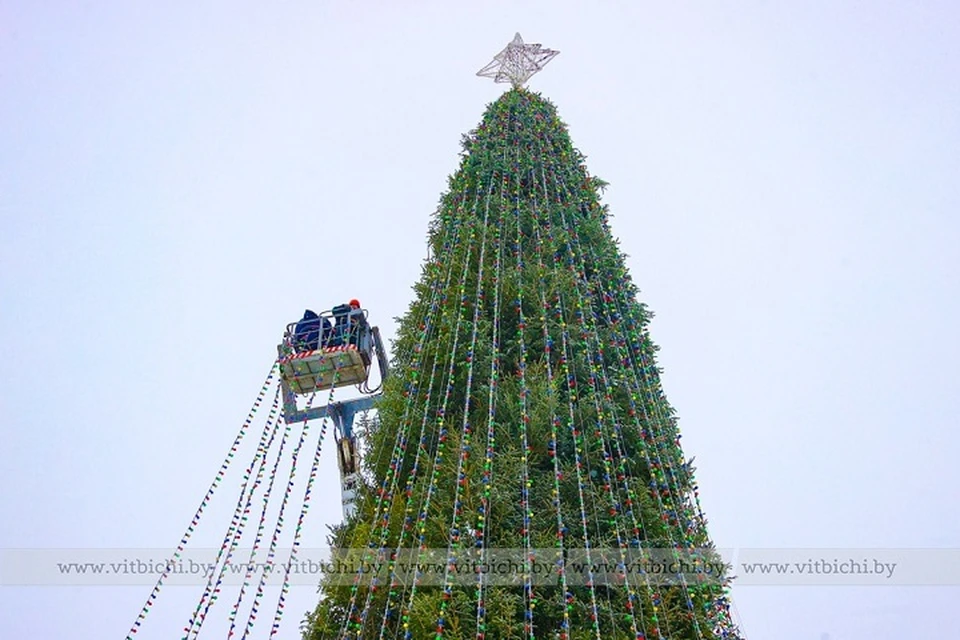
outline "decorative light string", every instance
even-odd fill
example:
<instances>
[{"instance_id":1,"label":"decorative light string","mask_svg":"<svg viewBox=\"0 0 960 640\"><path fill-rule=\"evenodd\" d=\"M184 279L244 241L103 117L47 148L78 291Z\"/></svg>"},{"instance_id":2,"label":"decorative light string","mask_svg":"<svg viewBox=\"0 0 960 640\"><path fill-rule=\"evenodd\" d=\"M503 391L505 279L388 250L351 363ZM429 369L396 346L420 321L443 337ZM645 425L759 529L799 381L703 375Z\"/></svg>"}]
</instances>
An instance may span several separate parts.
<instances>
[{"instance_id":1,"label":"decorative light string","mask_svg":"<svg viewBox=\"0 0 960 640\"><path fill-rule=\"evenodd\" d=\"M196 636L202 626L206 614L218 596L220 583L230 557L242 534L256 484L251 487L249 481L256 466L259 475L262 471L267 453L267 443L271 442L277 430L276 413L280 391L279 386L275 393L272 407L253 457L244 472L240 493L232 518L213 565L222 567L216 574L211 571L202 595L184 630L183 640L188 640L191 635Z\"/></svg>"},{"instance_id":2,"label":"decorative light string","mask_svg":"<svg viewBox=\"0 0 960 640\"><path fill-rule=\"evenodd\" d=\"M490 204L490 193L485 198L483 223L478 261L477 280L470 344L466 354L466 379L462 421L453 499L453 505L447 543L447 564L444 572L443 595L437 620L435 638L439 640L443 637L445 626L445 617L452 591L450 576L451 570L455 568L457 550L461 545L461 517L463 510L461 491L468 479L464 470L468 461L472 436L471 415L475 357L480 315L484 300L484 279Z\"/></svg>"},{"instance_id":3,"label":"decorative light string","mask_svg":"<svg viewBox=\"0 0 960 640\"><path fill-rule=\"evenodd\" d=\"M216 581L203 610L200 614L193 632L194 637L197 637L209 611L219 596L223 580L232 559L233 554L243 535L255 493L262 483L263 473L267 463L267 458L280 427L280 421L276 422L279 405L279 392L274 397L273 403L267 421L273 425L268 442L263 446L257 467L257 473L252 486L249 491L244 491L250 474L244 475L244 484L241 490L241 496L246 493L241 517L234 531L221 566L218 558L214 565L220 567L216 575ZM213 575L212 571L208 581L208 589ZM286 435L286 428L280 449L282 453L282 443Z\"/></svg>"},{"instance_id":4,"label":"decorative light string","mask_svg":"<svg viewBox=\"0 0 960 640\"><path fill-rule=\"evenodd\" d=\"M127 640L133 640L133 636L138 632L157 598L164 582L171 570L180 560L188 542L199 523L203 513L214 493L222 481L237 452L239 447L268 391L275 383L274 379L278 371L278 362L275 360L251 408L227 454L224 461L219 469L173 554L150 594L127 635Z\"/></svg>"},{"instance_id":5,"label":"decorative light string","mask_svg":"<svg viewBox=\"0 0 960 640\"><path fill-rule=\"evenodd\" d=\"M257 552L260 548L263 533L265 529L267 512L270 498L284 450L286 442L291 432L292 425L284 421L284 430L262 499L259 521L249 557L247 563L247 567L240 590L229 617L229 623L228 638L232 638L235 634L237 616L247 590L249 587Z\"/></svg>"},{"instance_id":6,"label":"decorative light string","mask_svg":"<svg viewBox=\"0 0 960 640\"><path fill-rule=\"evenodd\" d=\"M585 556L587 564L587 584L590 596L590 612L591 629L595 638L601 640L592 551L589 534L589 522L584 494L585 484L583 478L583 448L584 444L582 429L577 423L575 413L579 395L576 378L571 365L573 354L560 291L561 287L555 282L553 299L549 306L559 330L560 339L559 367L562 374L560 388L564 390L567 401L567 411L566 422L573 442L574 466ZM543 265L544 245L540 225L534 227L537 249L538 259ZM551 233L552 222L547 218L541 222L548 234Z\"/></svg>"},{"instance_id":7,"label":"decorative light string","mask_svg":"<svg viewBox=\"0 0 960 640\"><path fill-rule=\"evenodd\" d=\"M284 524L284 515L295 485L294 480L296 474L300 451L308 435L310 427L310 420L304 420L301 427L300 436L292 452L290 472L278 512L277 519L268 549L264 566L273 566L279 540ZM264 570L260 576L252 605L241 638L245 640L254 627L259 609L259 605L264 595L265 585L269 572ZM334 375L326 403L328 407L334 400L335 392L340 376L340 367L334 369ZM307 401L307 406L309 409L316 394L316 388ZM326 429L327 418L323 418L322 423L321 443L323 433Z\"/></svg>"},{"instance_id":8,"label":"decorative light string","mask_svg":"<svg viewBox=\"0 0 960 640\"><path fill-rule=\"evenodd\" d=\"M302 527L309 509L312 487L317 475L322 448L326 433L329 419L325 418L321 422L321 427L309 474L305 486L302 504L295 527L290 554L285 565L283 580L270 632L271 639L278 633L287 595L290 587L289 577L292 568L296 561L302 533ZM334 388L331 388L330 402L332 402ZM293 467L295 468L296 452L295 450ZM337 375L335 375L334 383L336 383ZM293 476L293 468L292 467L291 480ZM306 423L303 429L306 430ZM266 571L263 576L265 579Z\"/></svg>"},{"instance_id":9,"label":"decorative light string","mask_svg":"<svg viewBox=\"0 0 960 640\"><path fill-rule=\"evenodd\" d=\"M348 637L353 633L356 637L360 637L373 599L379 585L379 577L372 576L362 608L358 609L357 598L360 593L362 580L366 572L364 568L374 561L383 562L386 542L390 532L390 514L394 506L393 501L399 481L399 472L406 459L407 446L410 432L410 423L409 416L420 385L415 381L408 386L403 414L394 438L390 461L386 473L377 492L369 527L372 533L368 537L365 551L356 571L351 589L349 608L341 630L341 637ZM419 363L416 355L412 365L417 368Z\"/></svg>"},{"instance_id":10,"label":"decorative light string","mask_svg":"<svg viewBox=\"0 0 960 640\"><path fill-rule=\"evenodd\" d=\"M559 414L555 409L551 417L551 434L548 450L553 463L554 477L552 492L552 499L557 525L557 566L562 592L562 618L558 634L561 640L568 640L572 631L570 613L574 610L575 596L568 584L566 570L566 554L565 543L568 533L562 511L561 484L564 478L560 452L560 429L563 423ZM547 271L543 256L542 239L537 231L536 256L537 260L535 265L539 284L540 302L540 323L542 328L544 345L544 359L547 375L547 389L549 404L554 407L558 406L557 394L558 378L553 366L554 353L554 340L550 331L549 317L552 313L552 308L546 297L546 293L550 288L547 278ZM541 222L538 218L532 223L537 230ZM518 224L518 245L523 246Z\"/></svg>"},{"instance_id":11,"label":"decorative light string","mask_svg":"<svg viewBox=\"0 0 960 640\"><path fill-rule=\"evenodd\" d=\"M568 230L572 246L566 243L569 252L568 267L575 279L577 296L577 315L588 349L588 360L593 363L590 375L597 414L602 415L602 410L597 401L601 395L614 423L612 438L618 459L617 480L625 495L625 502L634 538L631 546L640 547L639 537L643 527L642 516L639 521L632 506L638 502L638 497L629 484L634 474L627 469L627 458L617 408L611 397L612 388L605 364L605 358L596 323L592 322L593 312L588 317L584 310L584 296L591 308L594 301L588 286L586 296L581 292L580 283L587 284L587 273L583 250L580 246L577 225L568 222L564 207L557 207L564 230ZM623 575L628 591L629 619L636 637L644 639L649 632L642 613L642 604ZM602 430L599 435L604 453L605 483L612 502L611 508L620 510L610 486L610 464L608 458L611 454ZM649 577L643 573L647 597L652 601L657 599L656 593L649 581ZM633 626L635 618L632 614L634 604L641 610L640 629ZM654 608L652 620L656 637L662 635ZM574 200L576 194L564 188L559 199ZM621 550L626 546L620 535L619 523L614 520ZM562 175L552 170L554 181L563 185ZM546 173L542 177L546 189ZM595 352L591 353L591 346L595 346ZM601 384L597 385L599 373ZM602 420L597 422L603 428ZM621 562L625 558L621 552ZM641 561L645 556L641 552Z\"/></svg>"},{"instance_id":12,"label":"decorative light string","mask_svg":"<svg viewBox=\"0 0 960 640\"><path fill-rule=\"evenodd\" d=\"M481 482L481 490L480 503L474 527L475 546L478 550L481 566L487 561L486 527L492 511L491 496L491 489L493 481L493 464L496 447L496 412L500 362L500 342L501 276L504 249L503 244L503 234L505 219L503 201L503 192L501 188L498 221L495 231L494 243L497 253L494 269L495 276L494 281L493 323L491 337L491 358L488 385L487 435ZM477 574L476 597L476 640L485 640L486 635L485 580L486 572L480 570Z\"/></svg>"},{"instance_id":13,"label":"decorative light string","mask_svg":"<svg viewBox=\"0 0 960 640\"><path fill-rule=\"evenodd\" d=\"M468 226L469 233L461 278L458 284L457 310L453 329L448 371L446 375L445 390L442 402L436 416L437 437L429 481L417 521L417 540L418 544L417 563L421 562L425 550L426 520L437 485L443 464L443 457L448 436L445 417L450 398L455 388L453 380L457 362L457 353L460 335L460 327L467 304L466 285L476 233L475 215L478 201L474 201L473 215ZM418 566L410 590L406 606L402 614L402 621L405 639L410 640L413 636L409 626L410 614L422 574Z\"/></svg>"},{"instance_id":14,"label":"decorative light string","mask_svg":"<svg viewBox=\"0 0 960 640\"><path fill-rule=\"evenodd\" d=\"M435 380L440 349L437 341L426 342L434 326L437 313L447 298L446 293L454 271L452 260L448 265L442 287L438 286L442 270L436 269L430 300L420 325L421 332L414 348L414 361L416 365L411 372L411 379L406 386L404 415L401 420L401 430L409 431L413 414L414 401L417 396L419 384L420 357L430 357L430 348L434 349L432 370L427 387L426 406L429 407ZM411 472L407 478L405 490L405 518L396 549L389 554L388 569L390 576L390 584L387 595L387 601L380 624L379 637L383 638L386 634L388 622L392 615L392 602L397 595L396 559L406 535L411 529L413 486L419 472L419 459L427 444L425 432L428 416L428 407L423 412L417 450ZM362 611L358 614L356 610L356 599L359 589L360 571L351 590L350 614L345 619L339 637L347 637L349 624L357 638L363 632L367 615L375 590L370 588ZM406 443L391 463L393 478L391 491L395 491L399 477L396 473L406 461ZM389 521L383 519L380 539L377 545L381 553L385 553L386 536L389 532ZM455 239L460 231L455 218L452 233L445 234ZM452 245L444 244L444 248L452 250Z\"/></svg>"},{"instance_id":15,"label":"decorative light string","mask_svg":"<svg viewBox=\"0 0 960 640\"><path fill-rule=\"evenodd\" d=\"M531 538L532 520L533 516L530 501L531 480L529 470L530 438L528 433L530 422L529 388L527 382L527 366L528 358L525 335L526 329L526 321L523 310L523 279L524 273L522 224L519 197L519 178L515 171L516 180L509 182L505 180L505 186L511 189L511 208L515 217L516 227L516 240L514 248L514 257L516 261L517 291L516 297L517 327L516 337L519 347L518 372L520 387L518 402L520 418L518 426L521 447L520 504L522 519L521 535L524 547L523 582L524 609L523 634L530 640L535 638L535 619L536 597L532 582L532 567L533 555ZM520 151L518 137L514 136L512 142L514 163L516 167Z\"/></svg>"},{"instance_id":16,"label":"decorative light string","mask_svg":"<svg viewBox=\"0 0 960 640\"><path fill-rule=\"evenodd\" d=\"M605 375L602 348L594 349L594 345L597 341L595 328L587 323L583 308L583 300L578 280L572 266L573 256L569 242L569 234L575 231L565 218L563 202L570 201L569 194L554 191L554 198L557 202L555 209L559 214L560 232L555 236L553 232L554 226L549 227L549 237L553 245L563 248L554 252L554 263L557 273L567 270L573 275L574 289L576 294L574 315L580 328L580 345L584 352L586 363L589 369L586 375L590 383L581 393L581 399L589 398L592 402L595 414L594 444L599 446L604 473L604 486L610 506L606 523L615 533L621 561L617 568L627 592L625 617L635 637L639 635L633 613L636 595L625 568L626 555L624 550L627 545L618 516L622 510L616 489L611 482L611 456L606 429L604 409L599 401L600 391L598 378ZM547 185L547 172L550 172L555 190L558 169L551 160L553 153L539 153L543 160L539 177L545 195L549 197L550 189ZM549 136L539 136L535 144L539 149L546 138L548 149L553 151ZM598 535L602 536L598 508L593 513ZM606 410L616 422L616 408L608 405ZM589 446L584 457L589 466L590 461ZM611 617L613 604L609 602Z\"/></svg>"},{"instance_id":17,"label":"decorative light string","mask_svg":"<svg viewBox=\"0 0 960 640\"><path fill-rule=\"evenodd\" d=\"M570 200L570 196L574 195L571 190L560 196L557 201L563 201ZM570 230L571 234L577 234L576 225L569 225L564 222L564 227ZM552 176L556 179L563 180L563 174L558 172L552 172ZM584 279L586 275L584 267L581 256L579 268L583 273ZM565 208L558 206L557 209L562 217L565 217ZM570 257L573 258L576 254L571 252ZM595 356L591 356L590 359L596 358ZM576 236L573 241L577 241ZM584 253L581 251L581 255ZM605 370L603 372L605 375Z\"/></svg>"},{"instance_id":18,"label":"decorative light string","mask_svg":"<svg viewBox=\"0 0 960 640\"><path fill-rule=\"evenodd\" d=\"M430 358L432 348L432 364L422 411L420 428L414 460L404 486L404 518L395 547L389 557L388 566L390 584L378 635L379 640L385 639L389 621L394 613L392 606L399 595L398 591L400 584L396 571L397 558L406 540L407 535L417 529L419 521L413 522L414 486L419 477L421 455L427 453L428 439L426 431L438 367L441 344L439 340L426 341L435 324L442 324L446 314L441 314L440 320L436 321L437 315L446 306L449 288L454 270L454 261L449 259L445 277L441 285L431 291L431 301L424 319L420 339L414 349L415 355ZM455 239L459 237L460 225L460 216L455 216L452 221L448 221L454 230L451 234ZM406 398L408 407L412 407L416 397L409 392L409 386ZM452 255L453 245L444 245L444 256ZM416 381L419 368L419 359L412 375ZM398 465L406 463L404 459L398 461ZM402 626L397 625L398 632ZM437 274L441 273L438 267Z\"/></svg>"},{"instance_id":19,"label":"decorative light string","mask_svg":"<svg viewBox=\"0 0 960 640\"><path fill-rule=\"evenodd\" d=\"M626 570L628 544L625 539L619 516L623 512L613 477L616 473L619 481L626 482L624 474L613 471L611 449L608 440L606 417L599 398L609 399L609 395L600 389L601 382L605 385L607 381L603 352L595 328L586 316L579 278L573 271L572 260L568 259L568 269L574 277L576 298L575 302L576 308L575 315L580 326L581 343L585 350L587 361L590 367L589 376L590 385L585 393L591 398L596 416L594 435L600 448L604 473L603 486L610 504L607 523L615 532L620 560L617 570L627 592L625 618L635 638L641 640L646 636L638 628L634 610L639 603L635 589ZM548 168L555 177L556 171L549 161L550 154L540 153L544 161L540 168L540 179L545 195L549 194L546 175ZM575 230L565 217L563 207L557 207L562 227L567 235ZM617 422L616 409L611 402L604 402L606 408L614 422ZM563 259L560 252L555 252L555 265L558 271L563 270ZM629 512L632 518L633 514L628 493L627 500ZM564 240L561 245L571 249L568 241ZM556 239L551 236L551 241L556 245Z\"/></svg>"},{"instance_id":20,"label":"decorative light string","mask_svg":"<svg viewBox=\"0 0 960 640\"><path fill-rule=\"evenodd\" d=\"M685 576L681 572L679 576L684 594L684 600L689 612L689 618L692 619L694 630L698 637L703 637L703 632L700 626L700 621L694 614L696 610L692 597L695 593L686 582ZM581 277L586 284L586 266L584 259L586 252L580 245L579 236L575 225L570 225L572 240L579 256L576 266L578 281ZM673 493L678 495L682 493L674 472L673 464L663 464L662 460L657 460L661 468L666 467L668 477L672 482ZM694 546L689 537L692 528L688 527L680 531L682 543L677 543L675 547L693 550ZM572 194L572 189L567 188L564 183L562 175L554 174L560 182L560 186L566 190L568 194ZM677 443L674 459L682 460L682 455L679 450L679 443ZM605 305L610 296L604 294L600 301ZM660 401L654 404L657 411L662 411ZM679 561L679 554L674 549L674 558ZM614 319L608 314L607 321L613 323ZM560 215L565 216L564 210L560 208ZM619 341L615 341L615 344L619 350ZM595 261L595 265L599 267L599 261ZM633 374L636 368L631 367ZM675 499L675 495L669 496Z\"/></svg>"},{"instance_id":21,"label":"decorative light string","mask_svg":"<svg viewBox=\"0 0 960 640\"><path fill-rule=\"evenodd\" d=\"M374 533L368 538L367 551L355 574L348 611L340 637L345 637L351 624L358 638L361 633L376 591L378 578L374 576L361 611L357 611L357 598L366 563L371 560L372 552L381 563L386 550L385 545L390 532L390 514L393 509L400 470L405 463L413 408L420 389L419 371L424 347L433 328L438 299L441 295L442 270L438 262L433 270L429 301L418 320L419 334L407 374L408 379L405 383L404 408L393 444L391 459L376 497L370 529ZM441 254L449 251L458 234L459 224L442 227L443 238ZM380 637L385 632L389 611L388 605L381 620ZM394 569L395 555L391 554L388 569L392 574ZM418 468L415 461L413 472L407 482L412 482ZM447 270L446 280L448 283L452 271L452 263Z\"/></svg>"},{"instance_id":22,"label":"decorative light string","mask_svg":"<svg viewBox=\"0 0 960 640\"><path fill-rule=\"evenodd\" d=\"M663 608L661 605L661 598L659 590L655 590L650 593L653 615L653 621L657 627L653 631L659 636L660 634L659 625L660 619L656 616L657 612ZM581 260L578 277L585 277L585 268ZM667 630L668 636L671 632L669 619L664 619L663 622ZM668 512L660 502L660 509L661 517L665 517ZM691 613L691 618L693 609L692 604L687 597L687 603ZM648 463L648 467L652 470L656 469L656 463ZM570 226L571 232L576 235L576 230L575 226ZM578 244L578 237L574 235L571 240ZM674 549L675 560L679 560L679 556ZM685 579L681 573L679 577L681 581ZM563 209L560 209L560 215L564 216ZM565 192L569 194L570 190ZM698 623L694 620L695 625Z\"/></svg>"},{"instance_id":23,"label":"decorative light string","mask_svg":"<svg viewBox=\"0 0 960 640\"><path fill-rule=\"evenodd\" d=\"M644 448L651 474L651 494L660 506L665 524L678 526L679 539L671 539L675 559L679 560L678 549L692 550L696 547L690 537L691 529L681 525L677 512L677 506L682 499L682 492L674 472L673 460L682 458L676 451L665 464L661 451L663 451L663 436L652 435L647 437L647 441L653 443L649 456ZM644 416L648 429L645 433L658 431L656 425L663 420L661 404L664 401L662 397L651 397L649 392L650 382L637 376L637 370L643 371L646 365L629 367L633 383L633 393L645 393L651 404L651 410L658 414L652 421L647 410L647 403L643 402L638 403ZM704 637L699 618L694 615L696 608L692 597L694 593L683 574L679 574L678 578L683 589L684 602L688 609L697 637ZM632 366L636 361L629 356L627 360Z\"/></svg>"}]
</instances>

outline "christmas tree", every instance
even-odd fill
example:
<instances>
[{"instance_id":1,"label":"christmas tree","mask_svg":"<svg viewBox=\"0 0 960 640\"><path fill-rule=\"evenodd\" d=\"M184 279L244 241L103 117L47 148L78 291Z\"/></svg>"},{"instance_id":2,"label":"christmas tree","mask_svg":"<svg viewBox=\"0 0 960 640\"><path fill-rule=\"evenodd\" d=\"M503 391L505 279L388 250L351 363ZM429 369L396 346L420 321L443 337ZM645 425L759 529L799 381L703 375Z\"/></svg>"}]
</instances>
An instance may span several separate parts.
<instances>
[{"instance_id":1,"label":"christmas tree","mask_svg":"<svg viewBox=\"0 0 960 640\"><path fill-rule=\"evenodd\" d=\"M675 413L662 393L655 346L647 332L650 313L639 301L599 196L606 184L589 174L553 104L521 84L555 53L522 43L518 38L495 60L497 78L508 77L515 85L487 109L478 127L463 138L462 160L428 228L431 254L414 289L415 298L399 325L392 366L376 420L369 426L364 464L366 481L356 515L334 532L333 543L348 569L325 577L320 605L308 618L304 638L494 638L740 638L728 612L727 578L708 536L691 465L682 454Z\"/></svg>"}]
</instances>

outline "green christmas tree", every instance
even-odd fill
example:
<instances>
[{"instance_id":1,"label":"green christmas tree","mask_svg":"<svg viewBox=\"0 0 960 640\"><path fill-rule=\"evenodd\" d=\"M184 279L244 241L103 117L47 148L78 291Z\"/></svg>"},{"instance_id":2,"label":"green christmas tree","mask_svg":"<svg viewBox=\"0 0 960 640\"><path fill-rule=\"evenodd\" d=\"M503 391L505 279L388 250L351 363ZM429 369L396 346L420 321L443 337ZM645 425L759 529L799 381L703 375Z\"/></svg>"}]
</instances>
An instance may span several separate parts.
<instances>
[{"instance_id":1,"label":"green christmas tree","mask_svg":"<svg viewBox=\"0 0 960 640\"><path fill-rule=\"evenodd\" d=\"M647 332L650 313L638 299L599 196L605 184L587 171L552 103L516 85L488 108L479 126L463 138L462 161L428 229L431 255L415 288L415 300L400 321L392 366L376 420L369 428L364 464L367 481L355 517L333 532L333 544L359 569L326 577L317 609L307 617L306 640L326 638L605 638L741 638L729 614L724 572L700 573L693 569L718 560L708 537L691 467L682 454L675 413L662 393L654 346ZM513 571L493 572L484 562L506 558ZM637 571L637 560L674 566L670 569ZM484 571L461 570L472 562ZM406 563L421 561L419 574Z\"/></svg>"}]
</instances>

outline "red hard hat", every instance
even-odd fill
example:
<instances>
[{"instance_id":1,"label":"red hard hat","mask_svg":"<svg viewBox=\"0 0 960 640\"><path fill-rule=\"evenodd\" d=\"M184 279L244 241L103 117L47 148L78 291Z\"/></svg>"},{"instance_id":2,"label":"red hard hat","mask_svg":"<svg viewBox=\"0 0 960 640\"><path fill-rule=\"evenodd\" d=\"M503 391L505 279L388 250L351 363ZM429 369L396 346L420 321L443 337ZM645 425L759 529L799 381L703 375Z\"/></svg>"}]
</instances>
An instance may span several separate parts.
<instances>
[{"instance_id":1,"label":"red hard hat","mask_svg":"<svg viewBox=\"0 0 960 640\"><path fill-rule=\"evenodd\" d=\"M354 299L350 300L349 305L354 308L360 308L360 303L357 299Z\"/></svg>"}]
</instances>

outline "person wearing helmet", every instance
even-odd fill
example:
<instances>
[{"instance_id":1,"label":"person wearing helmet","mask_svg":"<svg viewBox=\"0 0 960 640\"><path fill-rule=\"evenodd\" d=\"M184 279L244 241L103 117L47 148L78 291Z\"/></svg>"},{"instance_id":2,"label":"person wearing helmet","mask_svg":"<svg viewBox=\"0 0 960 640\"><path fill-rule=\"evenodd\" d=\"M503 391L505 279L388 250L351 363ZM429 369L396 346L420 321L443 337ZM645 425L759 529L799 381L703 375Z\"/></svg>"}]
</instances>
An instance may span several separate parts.
<instances>
[{"instance_id":1,"label":"person wearing helmet","mask_svg":"<svg viewBox=\"0 0 960 640\"><path fill-rule=\"evenodd\" d=\"M346 341L350 344L359 345L360 334L365 321L362 309L360 303L357 299L351 299L349 303L351 311L349 318L348 330L349 334Z\"/></svg>"},{"instance_id":2,"label":"person wearing helmet","mask_svg":"<svg viewBox=\"0 0 960 640\"><path fill-rule=\"evenodd\" d=\"M358 338L358 327L362 314L359 301L353 298L349 303L338 305L331 310L334 317L335 325L333 329L332 336L329 346L339 346L349 344L357 344Z\"/></svg>"}]
</instances>

